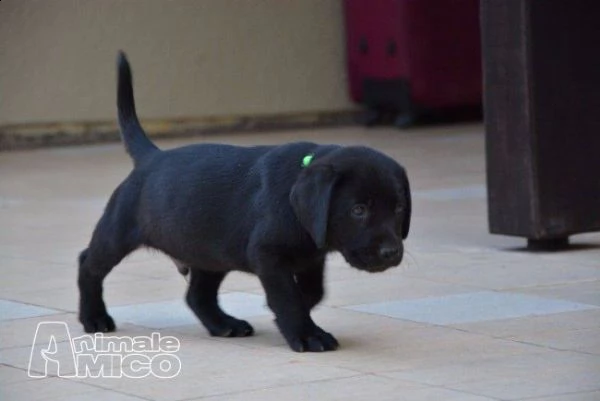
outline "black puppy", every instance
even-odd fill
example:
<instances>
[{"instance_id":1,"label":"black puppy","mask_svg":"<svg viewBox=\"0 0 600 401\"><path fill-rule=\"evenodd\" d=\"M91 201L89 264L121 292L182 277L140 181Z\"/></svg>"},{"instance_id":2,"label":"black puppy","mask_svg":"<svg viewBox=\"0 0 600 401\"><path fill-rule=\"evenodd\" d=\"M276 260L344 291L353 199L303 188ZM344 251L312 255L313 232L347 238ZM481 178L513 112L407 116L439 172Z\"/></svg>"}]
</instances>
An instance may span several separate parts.
<instances>
[{"instance_id":1,"label":"black puppy","mask_svg":"<svg viewBox=\"0 0 600 401\"><path fill-rule=\"evenodd\" d=\"M95 229L89 247L79 255L80 320L86 332L107 332L115 330L114 320L108 315L102 296L104 277L127 255L141 246L157 249L170 256L181 269L190 270L190 281L186 299L189 306L212 335L229 337L253 335L253 329L247 322L228 315L220 308L217 298L218 288L228 272L234 270L255 273L266 291L268 305L276 316L275 322L291 348L296 351L326 351L338 348L336 339L313 322L309 312L323 297L323 278L325 257L328 252L340 251L351 266L370 272L378 272L399 264L403 256L403 242L409 231L411 204L409 185L405 170L392 159L374 150L363 147L324 146L311 143L295 143L279 146L240 147L215 144L202 144L161 151L147 138L137 118L134 103L131 72L126 56L121 53L118 60L118 113L123 141L136 166L113 193L104 212Z\"/></svg>"}]
</instances>

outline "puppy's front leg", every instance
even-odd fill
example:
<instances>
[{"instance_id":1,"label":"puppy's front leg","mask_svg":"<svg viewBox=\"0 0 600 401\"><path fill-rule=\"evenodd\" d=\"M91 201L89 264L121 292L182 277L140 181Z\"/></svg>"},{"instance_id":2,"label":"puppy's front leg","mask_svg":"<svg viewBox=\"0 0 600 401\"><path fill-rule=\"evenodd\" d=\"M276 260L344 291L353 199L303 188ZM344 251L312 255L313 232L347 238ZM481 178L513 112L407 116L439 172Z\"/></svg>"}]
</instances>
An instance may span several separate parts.
<instances>
[{"instance_id":1,"label":"puppy's front leg","mask_svg":"<svg viewBox=\"0 0 600 401\"><path fill-rule=\"evenodd\" d=\"M324 260L320 263L305 271L301 272L295 274L295 279L302 295L305 304L308 309L311 310L323 299L324 293Z\"/></svg>"},{"instance_id":2,"label":"puppy's front leg","mask_svg":"<svg viewBox=\"0 0 600 401\"><path fill-rule=\"evenodd\" d=\"M297 352L311 351L316 352L335 350L338 346L337 340L331 335L316 325L310 316L310 311L296 282L292 273L288 271L271 268L262 270L259 276L266 293L268 305L275 314L277 326L291 348Z\"/></svg>"}]
</instances>

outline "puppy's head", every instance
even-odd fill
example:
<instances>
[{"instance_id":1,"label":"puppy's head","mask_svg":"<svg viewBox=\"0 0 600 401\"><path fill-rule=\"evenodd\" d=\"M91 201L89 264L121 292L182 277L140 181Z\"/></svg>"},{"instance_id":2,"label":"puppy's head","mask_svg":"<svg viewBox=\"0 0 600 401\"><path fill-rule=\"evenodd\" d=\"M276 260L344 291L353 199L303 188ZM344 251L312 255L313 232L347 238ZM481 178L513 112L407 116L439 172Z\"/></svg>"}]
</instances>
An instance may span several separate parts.
<instances>
[{"instance_id":1,"label":"puppy's head","mask_svg":"<svg viewBox=\"0 0 600 401\"><path fill-rule=\"evenodd\" d=\"M404 169L392 159L371 149L360 147L342 148L316 160L302 171L290 194L290 200L295 213L301 224L309 233L318 247L340 251L349 264L359 269L374 272L383 271L400 263L404 254L403 241L408 235L411 215L411 197L408 179Z\"/></svg>"}]
</instances>

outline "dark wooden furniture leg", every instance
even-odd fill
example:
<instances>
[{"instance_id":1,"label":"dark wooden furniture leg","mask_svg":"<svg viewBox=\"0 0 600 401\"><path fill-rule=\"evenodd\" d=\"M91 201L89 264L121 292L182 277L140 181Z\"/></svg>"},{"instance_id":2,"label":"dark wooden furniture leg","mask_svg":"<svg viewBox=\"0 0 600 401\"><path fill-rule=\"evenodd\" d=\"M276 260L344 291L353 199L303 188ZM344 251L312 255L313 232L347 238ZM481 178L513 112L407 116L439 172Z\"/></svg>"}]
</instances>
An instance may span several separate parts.
<instances>
[{"instance_id":1,"label":"dark wooden furniture leg","mask_svg":"<svg viewBox=\"0 0 600 401\"><path fill-rule=\"evenodd\" d=\"M526 237L530 249L539 250L561 249L569 246L568 238L571 234L600 230L600 0L481 0L482 41L485 88L484 92L489 224L491 233Z\"/></svg>"}]
</instances>

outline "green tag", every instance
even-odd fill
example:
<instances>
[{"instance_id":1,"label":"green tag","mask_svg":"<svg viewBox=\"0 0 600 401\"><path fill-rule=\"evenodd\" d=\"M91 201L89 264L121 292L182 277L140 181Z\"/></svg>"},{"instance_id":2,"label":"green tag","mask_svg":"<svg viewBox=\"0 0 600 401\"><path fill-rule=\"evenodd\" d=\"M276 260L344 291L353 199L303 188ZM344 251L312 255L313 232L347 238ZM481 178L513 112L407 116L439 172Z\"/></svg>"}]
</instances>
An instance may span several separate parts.
<instances>
[{"instance_id":1,"label":"green tag","mask_svg":"<svg viewBox=\"0 0 600 401\"><path fill-rule=\"evenodd\" d=\"M305 156L304 156L302 160L302 167L307 167L311 162L314 157L314 154L309 154Z\"/></svg>"}]
</instances>

